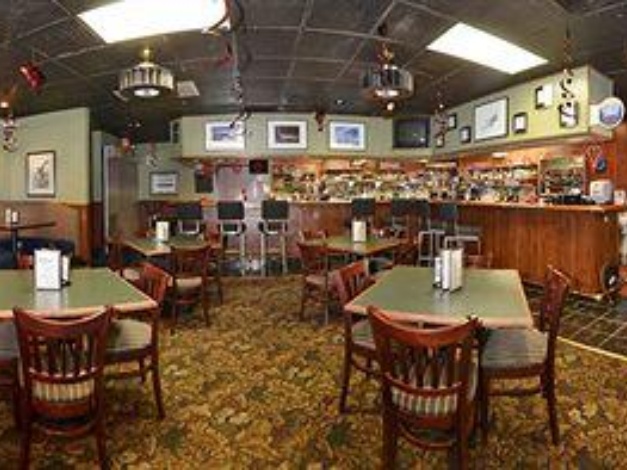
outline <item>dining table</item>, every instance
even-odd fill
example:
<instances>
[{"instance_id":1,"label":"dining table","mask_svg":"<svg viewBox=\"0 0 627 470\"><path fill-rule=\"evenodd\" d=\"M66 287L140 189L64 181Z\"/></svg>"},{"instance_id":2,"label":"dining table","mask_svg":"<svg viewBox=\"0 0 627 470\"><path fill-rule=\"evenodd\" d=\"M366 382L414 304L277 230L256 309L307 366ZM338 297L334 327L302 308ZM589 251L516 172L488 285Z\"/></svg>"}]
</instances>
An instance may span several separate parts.
<instances>
[{"instance_id":1,"label":"dining table","mask_svg":"<svg viewBox=\"0 0 627 470\"><path fill-rule=\"evenodd\" d=\"M171 255L172 247L179 248L186 248L191 249L205 247L208 242L212 249L218 251L222 249L220 242L216 240L207 241L196 236L171 236L168 241L160 241L155 238L149 237L130 237L122 239L122 244L126 247L146 258L161 256Z\"/></svg>"},{"instance_id":2,"label":"dining table","mask_svg":"<svg viewBox=\"0 0 627 470\"><path fill-rule=\"evenodd\" d=\"M87 315L105 306L110 306L123 313L157 308L157 303L150 297L115 273L107 268L80 268L71 271L69 284L58 290L39 290L35 288L34 275L33 270L0 270L0 319L7 319L12 317L14 307L30 310L49 318L74 317Z\"/></svg>"},{"instance_id":3,"label":"dining table","mask_svg":"<svg viewBox=\"0 0 627 470\"><path fill-rule=\"evenodd\" d=\"M364 242L356 242L352 240L351 236L347 235L341 235L337 236L329 236L323 240L329 251L334 253L354 255L367 258L389 251L393 250L401 244L403 240L396 238L370 237Z\"/></svg>"},{"instance_id":4,"label":"dining table","mask_svg":"<svg viewBox=\"0 0 627 470\"><path fill-rule=\"evenodd\" d=\"M464 269L462 287L454 291L446 291L433 286L433 268L409 266L397 266L383 273L375 284L368 288L350 302L344 308L354 314L366 314L368 306L374 306L384 311L391 317L399 321L420 322L446 325L461 323L471 316L477 317L484 328L504 328L533 327L533 320L518 271L507 269Z\"/></svg>"}]
</instances>

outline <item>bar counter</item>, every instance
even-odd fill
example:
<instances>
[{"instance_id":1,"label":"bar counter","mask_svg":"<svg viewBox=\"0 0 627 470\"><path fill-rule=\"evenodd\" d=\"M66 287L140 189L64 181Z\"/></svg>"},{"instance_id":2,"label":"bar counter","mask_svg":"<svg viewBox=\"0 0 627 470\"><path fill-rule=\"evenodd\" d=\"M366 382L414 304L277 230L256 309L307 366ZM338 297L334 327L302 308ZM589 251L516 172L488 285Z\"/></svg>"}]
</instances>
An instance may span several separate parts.
<instances>
[{"instance_id":1,"label":"bar counter","mask_svg":"<svg viewBox=\"0 0 627 470\"><path fill-rule=\"evenodd\" d=\"M550 264L571 276L574 282L573 289L582 294L595 296L602 292L599 277L600 270L605 263L619 258L620 235L617 214L627 210L626 206L574 205L552 205L511 203L459 202L460 224L481 227L484 253L492 253L495 268L517 269L525 281L539 284L543 283L545 268ZM291 203L290 228L295 234L300 230L326 230L331 234L345 233L350 214L350 203L340 201L318 202L303 201ZM388 221L389 203L381 202L377 204L376 225L381 228ZM433 215L437 214L438 202L433 202Z\"/></svg>"}]
</instances>

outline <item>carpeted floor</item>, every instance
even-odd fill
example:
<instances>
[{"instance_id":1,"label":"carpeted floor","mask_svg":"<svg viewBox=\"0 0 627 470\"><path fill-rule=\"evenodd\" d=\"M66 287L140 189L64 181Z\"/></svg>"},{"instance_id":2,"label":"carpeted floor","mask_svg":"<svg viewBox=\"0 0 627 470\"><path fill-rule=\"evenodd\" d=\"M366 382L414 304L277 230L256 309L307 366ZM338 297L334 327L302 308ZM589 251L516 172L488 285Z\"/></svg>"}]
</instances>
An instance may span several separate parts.
<instances>
[{"instance_id":1,"label":"carpeted floor","mask_svg":"<svg viewBox=\"0 0 627 470\"><path fill-rule=\"evenodd\" d=\"M198 318L185 318L175 337L163 331L163 376L167 416L161 423L156 418L150 387L133 382L107 384L107 416L108 452L113 468L173 468L182 469L249 468L365 469L380 467L380 420L376 411L377 391L375 383L358 378L350 398L352 413L338 416L338 383L342 352L340 323L336 321L324 328L314 322L297 321L299 283L296 277L265 280L228 279L225 305L214 310L214 325L205 329ZM549 443L546 409L541 398L495 400L495 428L487 445L478 444L472 452L472 465L477 468L620 468L627 460L627 385L627 363L560 342L558 358L558 396L563 445L554 449ZM34 468L94 468L96 448L92 439L73 442L39 438L33 452ZM0 403L0 469L17 468L19 442L7 403ZM446 468L444 454L422 453L402 443L399 468Z\"/></svg>"}]
</instances>

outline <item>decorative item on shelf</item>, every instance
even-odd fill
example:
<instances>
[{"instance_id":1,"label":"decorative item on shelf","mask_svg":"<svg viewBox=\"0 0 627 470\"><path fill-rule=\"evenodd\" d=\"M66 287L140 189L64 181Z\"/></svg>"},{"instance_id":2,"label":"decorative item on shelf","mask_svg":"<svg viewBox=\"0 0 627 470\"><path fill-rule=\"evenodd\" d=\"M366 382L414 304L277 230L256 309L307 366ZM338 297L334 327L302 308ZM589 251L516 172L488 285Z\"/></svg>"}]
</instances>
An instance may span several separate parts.
<instances>
[{"instance_id":1,"label":"decorative item on shelf","mask_svg":"<svg viewBox=\"0 0 627 470\"><path fill-rule=\"evenodd\" d=\"M490 139L507 136L508 132L508 100L504 97L475 107L474 112L474 120L475 140L477 141Z\"/></svg>"},{"instance_id":2,"label":"decorative item on shelf","mask_svg":"<svg viewBox=\"0 0 627 470\"><path fill-rule=\"evenodd\" d=\"M465 126L460 129L460 143L465 144L470 143L472 139L471 128L470 126Z\"/></svg>"},{"instance_id":3,"label":"decorative item on shelf","mask_svg":"<svg viewBox=\"0 0 627 470\"><path fill-rule=\"evenodd\" d=\"M523 134L527 132L527 113L523 112L520 112L513 115L512 120L512 132L515 134Z\"/></svg>"},{"instance_id":4,"label":"decorative item on shelf","mask_svg":"<svg viewBox=\"0 0 627 470\"><path fill-rule=\"evenodd\" d=\"M579 108L574 89L574 72L572 67L574 62L572 54L572 47L573 43L571 35L570 28L567 27L564 40L564 61L563 75L559 82L561 102L558 106L560 127L569 128L576 127L578 123L578 108Z\"/></svg>"},{"instance_id":5,"label":"decorative item on shelf","mask_svg":"<svg viewBox=\"0 0 627 470\"><path fill-rule=\"evenodd\" d=\"M152 52L149 48L145 48L141 53L142 61L136 65L130 68L121 71L119 77L119 92L123 95L128 97L151 98L170 93L174 90L175 82L173 73L168 69L155 63L151 60Z\"/></svg>"},{"instance_id":6,"label":"decorative item on shelf","mask_svg":"<svg viewBox=\"0 0 627 470\"><path fill-rule=\"evenodd\" d=\"M408 71L394 64L394 54L385 42L381 42L377 56L377 65L373 68L366 70L362 77L361 84L362 94L368 99L376 101L380 101L386 104L390 102L403 100L412 96L414 92L414 84L413 75ZM378 32L381 37L385 37L387 33L387 25L384 23L378 27Z\"/></svg>"}]
</instances>

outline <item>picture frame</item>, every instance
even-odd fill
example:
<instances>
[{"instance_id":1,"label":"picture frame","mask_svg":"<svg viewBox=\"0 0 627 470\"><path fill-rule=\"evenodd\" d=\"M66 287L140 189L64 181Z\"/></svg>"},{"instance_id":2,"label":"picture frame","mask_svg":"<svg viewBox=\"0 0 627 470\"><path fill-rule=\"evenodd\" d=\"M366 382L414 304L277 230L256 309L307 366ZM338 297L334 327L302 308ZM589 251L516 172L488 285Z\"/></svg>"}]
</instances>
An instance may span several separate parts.
<instances>
[{"instance_id":1,"label":"picture frame","mask_svg":"<svg viewBox=\"0 0 627 470\"><path fill-rule=\"evenodd\" d=\"M307 121L285 121L268 121L267 126L267 144L269 149L307 149Z\"/></svg>"},{"instance_id":2,"label":"picture frame","mask_svg":"<svg viewBox=\"0 0 627 470\"><path fill-rule=\"evenodd\" d=\"M178 195L178 182L179 174L175 171L154 171L149 173L149 187L151 195Z\"/></svg>"},{"instance_id":3,"label":"picture frame","mask_svg":"<svg viewBox=\"0 0 627 470\"><path fill-rule=\"evenodd\" d=\"M442 133L435 136L435 144L436 148L441 148L445 146L445 135Z\"/></svg>"},{"instance_id":4,"label":"picture frame","mask_svg":"<svg viewBox=\"0 0 627 470\"><path fill-rule=\"evenodd\" d=\"M460 143L465 144L470 143L472 139L472 135L471 128L470 126L465 126L460 129L459 135Z\"/></svg>"},{"instance_id":5,"label":"picture frame","mask_svg":"<svg viewBox=\"0 0 627 470\"><path fill-rule=\"evenodd\" d=\"M508 99L504 97L474 107L474 123L475 141L481 141L508 136Z\"/></svg>"},{"instance_id":6,"label":"picture frame","mask_svg":"<svg viewBox=\"0 0 627 470\"><path fill-rule=\"evenodd\" d=\"M49 150L28 153L26 160L26 192L28 197L56 197L56 155L55 151Z\"/></svg>"},{"instance_id":7,"label":"picture frame","mask_svg":"<svg viewBox=\"0 0 627 470\"><path fill-rule=\"evenodd\" d=\"M536 87L534 93L534 97L535 109L547 109L553 105L553 84L546 84Z\"/></svg>"},{"instance_id":8,"label":"picture frame","mask_svg":"<svg viewBox=\"0 0 627 470\"><path fill-rule=\"evenodd\" d=\"M332 121L329 124L329 148L333 150L344 150L361 151L366 149L366 128L364 123Z\"/></svg>"},{"instance_id":9,"label":"picture frame","mask_svg":"<svg viewBox=\"0 0 627 470\"><path fill-rule=\"evenodd\" d=\"M452 113L447 116L447 130L453 130L457 128L457 115L456 113Z\"/></svg>"},{"instance_id":10,"label":"picture frame","mask_svg":"<svg viewBox=\"0 0 627 470\"><path fill-rule=\"evenodd\" d=\"M209 151L245 150L245 126L243 121L213 121L206 123L205 136L205 149Z\"/></svg>"},{"instance_id":11,"label":"picture frame","mask_svg":"<svg viewBox=\"0 0 627 470\"><path fill-rule=\"evenodd\" d=\"M528 117L526 112L520 112L513 115L512 120L512 132L515 134L523 134L527 132L527 121Z\"/></svg>"}]
</instances>

